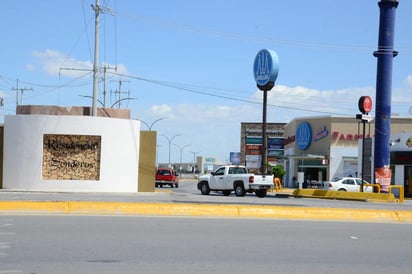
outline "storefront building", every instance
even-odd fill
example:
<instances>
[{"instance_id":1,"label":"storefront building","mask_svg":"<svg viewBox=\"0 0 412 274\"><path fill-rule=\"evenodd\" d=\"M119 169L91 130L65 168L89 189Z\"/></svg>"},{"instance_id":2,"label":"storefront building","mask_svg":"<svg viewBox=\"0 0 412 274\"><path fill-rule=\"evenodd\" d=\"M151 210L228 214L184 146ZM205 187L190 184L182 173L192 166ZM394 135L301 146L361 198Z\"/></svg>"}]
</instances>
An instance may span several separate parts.
<instances>
[{"instance_id":1,"label":"storefront building","mask_svg":"<svg viewBox=\"0 0 412 274\"><path fill-rule=\"evenodd\" d=\"M287 174L284 182L286 186L295 187L297 180L311 180L321 182L326 181L339 176L346 176L361 177L358 158L359 152L359 145L363 139L363 131L362 123L354 117L342 117L322 116L320 117L313 117L297 118L285 125L284 134L285 142L284 153L285 157L284 164ZM391 135L399 134L405 131L412 131L412 119L408 118L391 118ZM369 174L372 166L371 160L374 157L369 157L373 152L369 145L369 149L365 150L365 171L364 175ZM374 130L374 122L366 124L365 139L369 141L373 138ZM298 178L298 173L303 174L303 178ZM367 177L363 177L370 182L371 176Z\"/></svg>"},{"instance_id":2,"label":"storefront building","mask_svg":"<svg viewBox=\"0 0 412 274\"><path fill-rule=\"evenodd\" d=\"M391 135L390 150L390 161L392 173L392 180L391 184L404 186L405 194L410 197L412 197L412 131Z\"/></svg>"}]
</instances>

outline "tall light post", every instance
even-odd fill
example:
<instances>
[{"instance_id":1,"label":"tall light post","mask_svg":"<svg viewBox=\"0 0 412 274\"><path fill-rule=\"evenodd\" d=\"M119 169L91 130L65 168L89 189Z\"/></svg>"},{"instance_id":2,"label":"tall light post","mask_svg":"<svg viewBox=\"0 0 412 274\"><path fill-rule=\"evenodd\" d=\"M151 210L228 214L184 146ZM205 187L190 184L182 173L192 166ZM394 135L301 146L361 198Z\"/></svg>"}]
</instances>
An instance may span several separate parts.
<instances>
[{"instance_id":1,"label":"tall light post","mask_svg":"<svg viewBox=\"0 0 412 274\"><path fill-rule=\"evenodd\" d=\"M141 122L147 126L150 132L154 124L158 122L159 121L166 119L166 117L163 117L155 120L150 124L141 119L135 119Z\"/></svg>"},{"instance_id":2,"label":"tall light post","mask_svg":"<svg viewBox=\"0 0 412 274\"><path fill-rule=\"evenodd\" d=\"M200 151L195 151L197 152L193 151L189 151L193 154L193 166L194 164L193 169L193 173L195 173L196 167L195 169L196 163L196 154L200 153Z\"/></svg>"},{"instance_id":3,"label":"tall light post","mask_svg":"<svg viewBox=\"0 0 412 274\"><path fill-rule=\"evenodd\" d=\"M173 136L170 138L167 136L163 134L159 135L164 137L168 140L169 146L169 152L168 165L170 168L171 162L171 143L174 138L181 135L177 134Z\"/></svg>"},{"instance_id":4,"label":"tall light post","mask_svg":"<svg viewBox=\"0 0 412 274\"><path fill-rule=\"evenodd\" d=\"M190 146L188 143L188 145L180 146L176 144L173 145L177 146L180 150L180 164L182 164L182 155L183 149Z\"/></svg>"}]
</instances>

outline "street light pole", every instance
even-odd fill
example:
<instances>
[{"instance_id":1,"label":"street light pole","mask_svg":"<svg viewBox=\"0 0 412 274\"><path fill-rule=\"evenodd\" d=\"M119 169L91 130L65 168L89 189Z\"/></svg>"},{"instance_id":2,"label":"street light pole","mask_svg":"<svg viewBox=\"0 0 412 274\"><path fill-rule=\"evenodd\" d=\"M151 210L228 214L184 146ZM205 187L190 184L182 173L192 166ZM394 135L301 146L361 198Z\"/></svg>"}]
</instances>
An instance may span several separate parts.
<instances>
[{"instance_id":1,"label":"street light pole","mask_svg":"<svg viewBox=\"0 0 412 274\"><path fill-rule=\"evenodd\" d=\"M176 144L173 145L177 146L180 150L180 164L182 164L182 155L183 149L190 146L188 143L188 145L180 146Z\"/></svg>"},{"instance_id":2,"label":"street light pole","mask_svg":"<svg viewBox=\"0 0 412 274\"><path fill-rule=\"evenodd\" d=\"M164 137L168 140L169 146L169 154L168 165L170 168L171 160L171 143L174 138L181 135L177 134L173 136L170 138L167 136L163 134L160 135Z\"/></svg>"},{"instance_id":3,"label":"street light pole","mask_svg":"<svg viewBox=\"0 0 412 274\"><path fill-rule=\"evenodd\" d=\"M196 154L200 152L201 151L195 151L197 152L193 151L189 151L193 154L193 173L195 173L196 167L195 169L196 163Z\"/></svg>"},{"instance_id":4,"label":"street light pole","mask_svg":"<svg viewBox=\"0 0 412 274\"><path fill-rule=\"evenodd\" d=\"M163 117L155 120L150 124L141 119L135 119L141 122L147 126L150 132L152 128L155 123L162 120L166 119L166 117Z\"/></svg>"}]
</instances>

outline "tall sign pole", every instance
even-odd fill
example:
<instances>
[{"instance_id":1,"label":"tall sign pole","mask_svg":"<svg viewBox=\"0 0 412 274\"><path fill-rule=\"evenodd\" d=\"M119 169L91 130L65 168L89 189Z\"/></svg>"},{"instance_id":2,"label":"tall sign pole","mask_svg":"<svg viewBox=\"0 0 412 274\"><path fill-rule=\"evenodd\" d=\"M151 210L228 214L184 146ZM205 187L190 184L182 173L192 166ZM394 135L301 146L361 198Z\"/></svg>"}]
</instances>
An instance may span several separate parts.
<instances>
[{"instance_id":1,"label":"tall sign pole","mask_svg":"<svg viewBox=\"0 0 412 274\"><path fill-rule=\"evenodd\" d=\"M273 88L278 75L279 67L279 61L276 52L272 50L262 49L257 54L254 61L253 72L254 70L254 77L258 88L263 91L262 131L261 161L261 165L260 170L263 175L267 173L266 161L267 163L267 144L266 127L267 105L267 92Z\"/></svg>"},{"instance_id":2,"label":"tall sign pole","mask_svg":"<svg viewBox=\"0 0 412 274\"><path fill-rule=\"evenodd\" d=\"M378 50L374 52L374 56L377 57L377 71L376 94L375 136L374 160L375 182L381 184L381 189L386 193L391 180L391 173L389 165L390 153L390 135L391 113L391 97L392 71L393 58L398 54L394 49L394 36L395 14L398 4L398 0L382 0L378 3L380 10L379 37Z\"/></svg>"},{"instance_id":3,"label":"tall sign pole","mask_svg":"<svg viewBox=\"0 0 412 274\"><path fill-rule=\"evenodd\" d=\"M360 188L360 192L364 192L364 176L365 154L365 131L366 123L370 123L373 119L374 118L369 115L369 113L372 109L372 100L370 96L361 96L359 99L358 103L358 107L362 114L358 114L357 113L356 118L361 121L363 125L362 142L362 153L361 174L361 178L362 182Z\"/></svg>"}]
</instances>

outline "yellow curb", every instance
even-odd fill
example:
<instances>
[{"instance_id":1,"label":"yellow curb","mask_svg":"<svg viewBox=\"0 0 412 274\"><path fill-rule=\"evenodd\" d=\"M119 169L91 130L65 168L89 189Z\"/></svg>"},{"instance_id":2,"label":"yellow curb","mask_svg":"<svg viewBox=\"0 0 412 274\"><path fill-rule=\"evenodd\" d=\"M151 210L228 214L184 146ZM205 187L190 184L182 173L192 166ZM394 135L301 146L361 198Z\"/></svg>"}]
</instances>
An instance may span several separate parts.
<instances>
[{"instance_id":1,"label":"yellow curb","mask_svg":"<svg viewBox=\"0 0 412 274\"><path fill-rule=\"evenodd\" d=\"M405 210L383 210L361 209L333 208L305 207L272 206L266 205L235 205L213 204L177 203L139 203L117 202L72 201L0 201L0 214L20 213L18 214L31 213L79 214L89 214L111 215L115 214L124 215L144 215L167 216L221 217L261 218L278 219L319 220L342 221L369 222L395 222L412 223L412 212Z\"/></svg>"},{"instance_id":2,"label":"yellow curb","mask_svg":"<svg viewBox=\"0 0 412 274\"><path fill-rule=\"evenodd\" d=\"M45 202L43 201L0 201L0 212L34 212L32 211L39 212L46 212L65 213L69 213L68 207L68 203L64 201Z\"/></svg>"}]
</instances>

